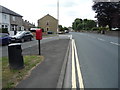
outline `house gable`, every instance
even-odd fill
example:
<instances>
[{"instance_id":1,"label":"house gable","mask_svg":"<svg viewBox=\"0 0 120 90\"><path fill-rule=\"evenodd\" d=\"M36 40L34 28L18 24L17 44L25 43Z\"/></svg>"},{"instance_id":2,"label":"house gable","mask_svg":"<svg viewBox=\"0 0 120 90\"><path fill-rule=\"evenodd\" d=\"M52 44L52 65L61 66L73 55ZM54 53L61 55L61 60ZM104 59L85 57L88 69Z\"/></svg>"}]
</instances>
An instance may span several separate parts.
<instances>
[{"instance_id":1,"label":"house gable","mask_svg":"<svg viewBox=\"0 0 120 90\"><path fill-rule=\"evenodd\" d=\"M56 19L52 16L48 14L47 15L38 20L38 27L40 27L44 29L44 31L50 31L57 32L57 28L58 20Z\"/></svg>"},{"instance_id":2,"label":"house gable","mask_svg":"<svg viewBox=\"0 0 120 90\"><path fill-rule=\"evenodd\" d=\"M52 16L48 14L46 15L40 19L38 21L48 17L53 19L56 20L58 20Z\"/></svg>"}]
</instances>

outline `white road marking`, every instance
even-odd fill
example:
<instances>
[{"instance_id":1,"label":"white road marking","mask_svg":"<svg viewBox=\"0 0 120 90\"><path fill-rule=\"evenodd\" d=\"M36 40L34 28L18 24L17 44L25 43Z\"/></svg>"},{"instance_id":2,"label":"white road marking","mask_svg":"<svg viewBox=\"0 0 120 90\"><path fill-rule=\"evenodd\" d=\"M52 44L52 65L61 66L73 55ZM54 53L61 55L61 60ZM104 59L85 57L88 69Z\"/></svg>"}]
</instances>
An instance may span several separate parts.
<instances>
[{"instance_id":1,"label":"white road marking","mask_svg":"<svg viewBox=\"0 0 120 90\"><path fill-rule=\"evenodd\" d=\"M72 88L75 89L76 89L76 77L75 66L74 53L74 49L73 38L72 41Z\"/></svg>"},{"instance_id":2,"label":"white road marking","mask_svg":"<svg viewBox=\"0 0 120 90\"><path fill-rule=\"evenodd\" d=\"M98 38L98 40L105 41L104 39Z\"/></svg>"},{"instance_id":3,"label":"white road marking","mask_svg":"<svg viewBox=\"0 0 120 90\"><path fill-rule=\"evenodd\" d=\"M75 53L76 63L78 75L79 88L83 90L84 90L83 78L82 77L80 66L78 58L77 50L76 47L75 42L74 40L74 45Z\"/></svg>"},{"instance_id":4,"label":"white road marking","mask_svg":"<svg viewBox=\"0 0 120 90\"><path fill-rule=\"evenodd\" d=\"M115 45L120 46L120 44L119 43L111 42L110 43Z\"/></svg>"}]
</instances>

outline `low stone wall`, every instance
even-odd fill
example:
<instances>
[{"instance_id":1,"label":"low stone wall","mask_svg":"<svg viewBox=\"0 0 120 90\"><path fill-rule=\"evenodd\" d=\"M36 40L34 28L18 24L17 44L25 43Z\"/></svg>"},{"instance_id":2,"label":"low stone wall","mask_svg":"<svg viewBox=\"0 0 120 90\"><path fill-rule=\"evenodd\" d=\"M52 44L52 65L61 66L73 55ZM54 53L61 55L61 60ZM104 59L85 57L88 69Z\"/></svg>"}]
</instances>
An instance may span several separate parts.
<instances>
[{"instance_id":1,"label":"low stone wall","mask_svg":"<svg viewBox=\"0 0 120 90\"><path fill-rule=\"evenodd\" d=\"M106 34L107 35L120 37L120 31L106 31L105 35Z\"/></svg>"},{"instance_id":2,"label":"low stone wall","mask_svg":"<svg viewBox=\"0 0 120 90\"><path fill-rule=\"evenodd\" d=\"M120 37L120 31L105 31L104 34L105 35L113 36ZM81 31L81 32L94 33L98 34L102 34L103 32L91 31Z\"/></svg>"}]
</instances>

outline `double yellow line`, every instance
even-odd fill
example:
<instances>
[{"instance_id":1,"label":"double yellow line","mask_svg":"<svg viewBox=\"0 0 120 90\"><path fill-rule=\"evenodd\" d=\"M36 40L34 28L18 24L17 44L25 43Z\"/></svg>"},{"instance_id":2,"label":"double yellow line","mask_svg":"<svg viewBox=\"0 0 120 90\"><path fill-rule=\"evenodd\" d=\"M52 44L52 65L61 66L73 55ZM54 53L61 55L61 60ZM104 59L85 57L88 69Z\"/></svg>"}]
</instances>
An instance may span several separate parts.
<instances>
[{"instance_id":1,"label":"double yellow line","mask_svg":"<svg viewBox=\"0 0 120 90\"><path fill-rule=\"evenodd\" d=\"M80 66L78 59L77 49L76 48L75 42L74 39L71 39L72 40L72 87L74 90L77 88L84 90L83 78L82 77ZM79 87L77 87L77 84L76 84L76 76L78 76L78 83L79 83ZM77 73L76 73L77 70ZM77 75L76 75L77 74Z\"/></svg>"}]
</instances>

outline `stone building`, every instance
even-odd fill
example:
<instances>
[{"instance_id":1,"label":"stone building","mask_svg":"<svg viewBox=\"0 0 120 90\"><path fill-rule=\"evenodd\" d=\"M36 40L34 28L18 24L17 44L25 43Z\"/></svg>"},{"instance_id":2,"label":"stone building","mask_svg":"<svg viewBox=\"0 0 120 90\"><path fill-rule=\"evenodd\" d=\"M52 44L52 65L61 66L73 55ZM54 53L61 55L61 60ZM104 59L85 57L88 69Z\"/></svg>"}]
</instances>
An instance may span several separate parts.
<instances>
[{"instance_id":1,"label":"stone building","mask_svg":"<svg viewBox=\"0 0 120 90\"><path fill-rule=\"evenodd\" d=\"M52 31L53 33L57 33L58 20L52 16L48 14L47 15L38 20L38 27L42 28L42 30L43 28L45 32Z\"/></svg>"}]
</instances>

